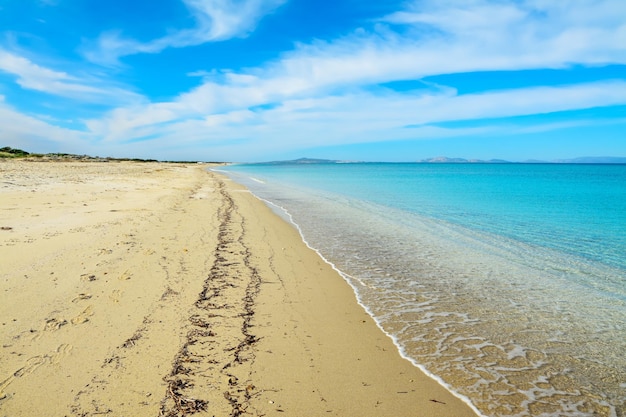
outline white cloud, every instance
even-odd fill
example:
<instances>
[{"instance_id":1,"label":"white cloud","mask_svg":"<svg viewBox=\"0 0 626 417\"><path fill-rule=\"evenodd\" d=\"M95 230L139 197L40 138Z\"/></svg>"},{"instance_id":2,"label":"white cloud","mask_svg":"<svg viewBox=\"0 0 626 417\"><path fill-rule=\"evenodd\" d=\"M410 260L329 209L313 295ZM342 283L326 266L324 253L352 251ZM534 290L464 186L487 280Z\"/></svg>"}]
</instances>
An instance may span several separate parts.
<instances>
[{"instance_id":1,"label":"white cloud","mask_svg":"<svg viewBox=\"0 0 626 417\"><path fill-rule=\"evenodd\" d=\"M54 84L53 89L59 89L62 85L64 90L69 91L80 89L81 86L74 84L72 79L67 73L54 71L37 65L27 59L0 49L0 70L16 75L18 75L18 84L25 88L40 90L48 88L48 84Z\"/></svg>"},{"instance_id":2,"label":"white cloud","mask_svg":"<svg viewBox=\"0 0 626 417\"><path fill-rule=\"evenodd\" d=\"M116 108L100 118L85 121L89 135L110 149L170 149L175 143L178 148L211 149L215 159L254 159L278 150L401 139L424 139L497 131L497 126L455 130L435 125L442 122L501 118L626 104L626 81L606 81L553 87L538 85L534 87L461 95L452 87L428 85L413 91L393 91L384 87L384 83L402 80L418 80L433 75L483 71L565 68L572 65L626 64L626 7L622 0L580 0L546 1L426 0L412 3L403 11L382 18L373 30L359 29L341 39L302 44L274 61L236 72L201 69L187 75L202 77L202 84L168 102L155 103L135 102L130 106ZM241 35L254 28L261 17L280 5L282 1L242 1L236 11L233 2L188 0L187 4L196 14L197 27L146 43L123 39L120 33L103 34L93 60L110 63L125 55L142 52L153 53L168 47L179 47ZM88 86L65 73L50 70L19 61L10 72L18 75L23 86L45 88L50 79L59 91L69 95L72 89ZM544 125L541 129L571 126L564 123Z\"/></svg>"},{"instance_id":3,"label":"white cloud","mask_svg":"<svg viewBox=\"0 0 626 417\"><path fill-rule=\"evenodd\" d=\"M496 2L485 0L464 1L460 0L441 1L427 0L414 2L407 10L387 16L384 21L394 24L405 24L419 31L429 31L431 36L437 39L445 39L447 46L463 45L479 56L497 56L509 60L511 65L503 68L526 68L541 64L545 67L558 67L572 62L589 63L626 62L625 44L626 26L626 4L620 0L601 0L597 1L571 0L554 1L534 0Z\"/></svg>"},{"instance_id":4,"label":"white cloud","mask_svg":"<svg viewBox=\"0 0 626 417\"><path fill-rule=\"evenodd\" d=\"M197 33L192 33L191 39L196 37L205 41L210 40L221 40L245 35L254 29L261 18L283 4L287 0L241 0L237 1L229 0L183 0L197 18L199 25ZM182 36L182 44L173 46L184 46L187 40Z\"/></svg>"},{"instance_id":5,"label":"white cloud","mask_svg":"<svg viewBox=\"0 0 626 417\"><path fill-rule=\"evenodd\" d=\"M120 57L141 53L157 53L167 48L177 48L198 45L208 42L221 41L236 37L242 37L247 35L255 29L259 21L288 0L182 0L196 20L196 27L189 29L183 29L145 43L123 37L121 31L114 30L103 33L95 43L89 43L83 47L83 52L86 58L95 63L106 65L117 65Z\"/></svg>"},{"instance_id":6,"label":"white cloud","mask_svg":"<svg viewBox=\"0 0 626 417\"><path fill-rule=\"evenodd\" d=\"M89 143L93 141L93 137L86 133L64 128L47 123L39 118L23 114L4 103L4 98L0 95L0 136L5 145L30 150L34 149L38 152L79 152L89 146Z\"/></svg>"},{"instance_id":7,"label":"white cloud","mask_svg":"<svg viewBox=\"0 0 626 417\"><path fill-rule=\"evenodd\" d=\"M474 94L458 95L452 90L441 90L418 94L406 94L391 92L383 95L361 92L339 96L287 100L274 107L251 109L247 108L208 114L204 117L179 103L153 105L149 110L135 109L138 113L127 113L121 110L111 114L108 119L90 123L94 133L112 145L123 144L131 138L138 140L146 139L157 148L163 144L176 142L182 147L194 145L210 148L217 152L216 143L226 152L227 143L232 142L229 156L252 160L259 155L268 155L273 151L339 144L360 143L407 139L428 139L461 135L496 129L487 127L454 129L435 126L440 122L477 120L487 118L501 118L590 108L599 106L626 105L626 82L614 81L555 87L539 87Z\"/></svg>"},{"instance_id":8,"label":"white cloud","mask_svg":"<svg viewBox=\"0 0 626 417\"><path fill-rule=\"evenodd\" d=\"M318 42L299 46L278 60L244 72L207 77L203 85L179 97L175 104L199 113L221 112L304 97L318 97L366 88L382 83L400 80L417 80L431 75L481 71L565 68L572 64L594 65L605 63L626 63L626 7L613 0L588 2L578 1L576 7L567 8L537 1L492 3L477 1L418 2L423 10L410 10L384 18L388 24L407 24L411 28L404 35L385 29L367 33L360 29L350 36L331 42ZM588 21L581 18L588 13L590 17Z\"/></svg>"},{"instance_id":9,"label":"white cloud","mask_svg":"<svg viewBox=\"0 0 626 417\"><path fill-rule=\"evenodd\" d=\"M141 98L136 94L106 82L92 78L82 79L62 71L58 71L43 67L26 58L0 48L0 71L11 74L17 77L16 83L24 89L40 91L48 94L93 102L105 102L115 104L122 104L131 101L136 101Z\"/></svg>"},{"instance_id":10,"label":"white cloud","mask_svg":"<svg viewBox=\"0 0 626 417\"><path fill-rule=\"evenodd\" d=\"M92 131L111 143L137 138L152 138L162 135L157 141L180 140L204 142L211 146L230 140L250 139L245 145L246 152L332 144L443 136L466 133L468 131L439 128L428 124L440 122L516 116L580 109L626 103L626 83L609 82L553 87L539 86L532 88L463 95L450 88L426 88L421 92L367 92L370 86L394 80L415 79L437 74L484 70L564 67L572 63L625 62L624 46L614 40L624 30L615 10L607 4L579 2L579 9L558 8L548 3L490 3L475 0L472 8L460 7L468 2L447 2L445 8L437 8L441 3L419 3L426 11L411 10L385 18L389 24L413 25L415 30L401 36L387 29L368 34L362 31L335 42L320 42L300 46L277 61L241 73L196 73L206 77L202 86L179 96L175 101L128 109L119 108L101 120L88 122ZM580 18L588 12L594 17L588 21ZM603 7L611 13L597 13ZM427 32L419 25L428 25ZM407 130L406 125L418 126Z\"/></svg>"}]
</instances>

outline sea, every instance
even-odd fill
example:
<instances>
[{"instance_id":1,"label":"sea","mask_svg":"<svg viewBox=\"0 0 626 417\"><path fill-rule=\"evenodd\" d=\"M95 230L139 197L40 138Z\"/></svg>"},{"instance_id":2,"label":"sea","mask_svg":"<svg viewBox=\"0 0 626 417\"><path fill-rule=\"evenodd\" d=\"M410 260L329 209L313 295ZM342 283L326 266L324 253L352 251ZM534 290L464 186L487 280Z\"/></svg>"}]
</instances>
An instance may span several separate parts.
<instances>
[{"instance_id":1,"label":"sea","mask_svg":"<svg viewBox=\"0 0 626 417\"><path fill-rule=\"evenodd\" d=\"M626 416L626 165L608 164L350 163L241 164L218 168L233 180L245 186L299 230L305 243L333 265L353 288L357 300L393 340L401 354L484 416Z\"/></svg>"}]
</instances>

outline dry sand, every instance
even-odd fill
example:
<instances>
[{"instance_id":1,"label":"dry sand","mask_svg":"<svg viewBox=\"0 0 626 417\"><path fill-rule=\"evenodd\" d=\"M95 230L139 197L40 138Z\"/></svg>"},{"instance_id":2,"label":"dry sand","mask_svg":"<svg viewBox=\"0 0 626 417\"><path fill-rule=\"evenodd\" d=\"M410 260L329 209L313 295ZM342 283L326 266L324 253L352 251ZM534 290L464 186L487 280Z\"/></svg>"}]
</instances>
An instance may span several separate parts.
<instances>
[{"instance_id":1,"label":"dry sand","mask_svg":"<svg viewBox=\"0 0 626 417\"><path fill-rule=\"evenodd\" d=\"M356 302L351 288L315 253L304 245L296 231L240 186L200 165L118 162L36 162L8 160L0 164L0 416L238 416L474 416L468 407L401 357L390 340Z\"/></svg>"}]
</instances>

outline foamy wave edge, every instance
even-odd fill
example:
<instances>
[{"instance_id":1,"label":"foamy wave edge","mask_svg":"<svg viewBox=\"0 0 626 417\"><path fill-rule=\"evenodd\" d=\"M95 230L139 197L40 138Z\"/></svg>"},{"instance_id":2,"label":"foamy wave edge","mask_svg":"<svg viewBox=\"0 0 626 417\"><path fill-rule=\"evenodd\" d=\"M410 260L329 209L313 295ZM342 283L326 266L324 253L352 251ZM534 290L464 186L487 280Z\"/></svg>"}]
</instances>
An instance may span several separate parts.
<instances>
[{"instance_id":1,"label":"foamy wave edge","mask_svg":"<svg viewBox=\"0 0 626 417\"><path fill-rule=\"evenodd\" d=\"M326 258L319 250L311 245L306 239L301 228L295 221L287 209L266 199L262 198L251 192L253 196L271 208L278 210L283 213L285 218L296 228L304 244L310 249L317 253L319 257L339 274L353 290L357 302L375 322L377 326L386 336L390 338L397 349L401 357L408 361L455 396L466 404L479 416L484 417L489 417L479 411L469 398L455 391L452 386L447 383L438 376L432 373L422 365L412 358L407 355L404 349L399 343L396 337L385 330L379 321L367 306L363 303L359 293L358 288L355 284L356 281L362 286L368 286L360 280L342 271L333 263Z\"/></svg>"}]
</instances>

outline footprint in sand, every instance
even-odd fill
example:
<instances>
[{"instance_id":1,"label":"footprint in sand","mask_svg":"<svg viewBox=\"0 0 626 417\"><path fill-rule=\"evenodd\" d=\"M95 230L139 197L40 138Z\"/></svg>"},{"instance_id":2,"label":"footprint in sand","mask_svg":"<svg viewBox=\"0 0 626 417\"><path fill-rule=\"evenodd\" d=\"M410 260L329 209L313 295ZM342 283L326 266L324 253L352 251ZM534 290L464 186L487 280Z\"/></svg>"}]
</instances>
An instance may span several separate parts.
<instances>
[{"instance_id":1,"label":"footprint in sand","mask_svg":"<svg viewBox=\"0 0 626 417\"><path fill-rule=\"evenodd\" d=\"M5 379L0 382L0 400L6 398L8 394L5 391L8 386L17 378L21 378L33 373L36 369L45 364L59 364L63 358L69 356L73 348L73 346L69 344L61 344L55 351L49 354L32 357L28 359L24 365Z\"/></svg>"},{"instance_id":2,"label":"footprint in sand","mask_svg":"<svg viewBox=\"0 0 626 417\"><path fill-rule=\"evenodd\" d=\"M83 300L87 300L93 297L91 296L93 295L86 293L81 293L73 299L72 300L73 303L77 303Z\"/></svg>"},{"instance_id":3,"label":"footprint in sand","mask_svg":"<svg viewBox=\"0 0 626 417\"><path fill-rule=\"evenodd\" d=\"M122 294L123 293L119 290L113 290L110 296L109 297L114 303L118 303L120 302L120 298Z\"/></svg>"},{"instance_id":4,"label":"footprint in sand","mask_svg":"<svg viewBox=\"0 0 626 417\"><path fill-rule=\"evenodd\" d=\"M60 363L63 358L69 356L73 348L74 347L70 344L61 344L56 350L56 352L50 355L50 363L52 364L56 364Z\"/></svg>"},{"instance_id":5,"label":"footprint in sand","mask_svg":"<svg viewBox=\"0 0 626 417\"><path fill-rule=\"evenodd\" d=\"M123 281L124 280L130 280L132 276L132 274L127 270L119 276L118 279Z\"/></svg>"},{"instance_id":6,"label":"footprint in sand","mask_svg":"<svg viewBox=\"0 0 626 417\"><path fill-rule=\"evenodd\" d=\"M75 325L83 324L84 323L89 321L89 317L94 315L93 314L93 306L90 305L85 309L78 315L75 317L71 319L71 323Z\"/></svg>"},{"instance_id":7,"label":"footprint in sand","mask_svg":"<svg viewBox=\"0 0 626 417\"><path fill-rule=\"evenodd\" d=\"M32 373L40 366L44 364L48 359L46 356L37 356L30 358L26 361L25 365L14 372L5 379L0 382L0 398L2 399L6 398L8 394L4 392L8 386L17 378L21 378L22 377Z\"/></svg>"},{"instance_id":8,"label":"footprint in sand","mask_svg":"<svg viewBox=\"0 0 626 417\"><path fill-rule=\"evenodd\" d=\"M14 372L13 375L14 377L19 378L32 373L33 372L42 365L48 360L47 356L41 355L43 356L36 356L28 359L23 367Z\"/></svg>"},{"instance_id":9,"label":"footprint in sand","mask_svg":"<svg viewBox=\"0 0 626 417\"><path fill-rule=\"evenodd\" d=\"M82 282L91 282L96 280L96 276L92 274L82 274L80 278Z\"/></svg>"},{"instance_id":10,"label":"footprint in sand","mask_svg":"<svg viewBox=\"0 0 626 417\"><path fill-rule=\"evenodd\" d=\"M54 331L58 330L63 326L69 323L66 319L50 318L46 320L43 331Z\"/></svg>"}]
</instances>

